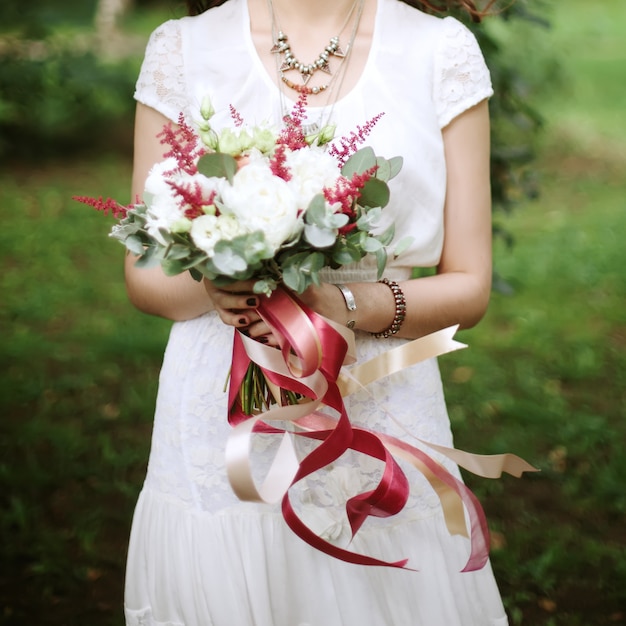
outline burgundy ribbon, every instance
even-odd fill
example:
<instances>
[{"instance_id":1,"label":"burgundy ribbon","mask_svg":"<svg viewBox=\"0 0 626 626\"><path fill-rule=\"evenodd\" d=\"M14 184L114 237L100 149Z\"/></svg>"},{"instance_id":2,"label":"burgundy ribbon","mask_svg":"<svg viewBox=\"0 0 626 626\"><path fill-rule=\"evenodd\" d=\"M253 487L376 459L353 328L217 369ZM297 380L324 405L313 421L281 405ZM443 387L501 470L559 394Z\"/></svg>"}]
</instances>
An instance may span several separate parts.
<instances>
[{"instance_id":1,"label":"burgundy ribbon","mask_svg":"<svg viewBox=\"0 0 626 626\"><path fill-rule=\"evenodd\" d=\"M227 472L235 493L242 499L274 501L281 498L283 518L294 533L316 549L346 562L364 565L382 565L406 569L407 559L390 562L341 548L325 540L310 529L293 510L288 489L304 478L336 461L349 449L380 460L385 468L375 489L355 495L346 501L346 510L353 538L369 516L384 518L397 514L405 507L409 494L409 483L393 455L406 459L426 476L440 498L449 530L467 535L461 507L453 515L454 498L466 509L470 523L470 556L462 572L481 569L488 560L489 534L485 515L476 497L464 484L422 450L391 436L351 425L344 404L338 381L342 366L351 360L349 352L351 333L312 311L291 292L279 287L269 299L261 301L258 311L278 339L282 358L273 350L235 332L229 394L229 421L234 428L226 449ZM241 405L239 391L247 370L252 360L258 365L268 381L275 386L297 393L307 399L297 405L276 407L260 415L245 415ZM268 489L260 496L252 479L249 462L251 436L256 432L281 434L283 442L266 479ZM480 474L494 476L504 469L516 475L533 468L514 455L502 455L494 460L476 462L476 456L423 442L441 452L481 466ZM298 462L295 456L289 434L319 440L319 445ZM294 423L298 429L288 434L287 428L271 425L276 421ZM333 417L316 409L322 405L338 414ZM371 374L370 379L381 377L384 373Z\"/></svg>"}]
</instances>

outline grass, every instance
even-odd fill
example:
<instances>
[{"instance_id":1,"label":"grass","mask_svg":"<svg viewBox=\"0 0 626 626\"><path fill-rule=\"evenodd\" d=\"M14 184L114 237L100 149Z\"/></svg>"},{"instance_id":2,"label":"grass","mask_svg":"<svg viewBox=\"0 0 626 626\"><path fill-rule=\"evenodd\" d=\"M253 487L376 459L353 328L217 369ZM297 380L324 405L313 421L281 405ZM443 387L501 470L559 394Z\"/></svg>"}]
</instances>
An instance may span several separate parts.
<instances>
[{"instance_id":1,"label":"grass","mask_svg":"<svg viewBox=\"0 0 626 626\"><path fill-rule=\"evenodd\" d=\"M485 504L494 535L493 563L513 625L550 626L594 626L626 623L626 461L621 451L626 437L626 317L623 304L626 287L624 233L626 229L623 184L626 173L626 129L621 122L626 86L621 78L626 57L622 36L626 23L626 6L615 4L611 13L594 11L593 4L575 0L552 10L553 29L545 33L544 48L558 50L564 61L563 81L539 102L548 122L538 164L542 174L540 199L517 208L505 222L517 241L511 251L498 243L495 260L500 275L514 287L514 296L495 294L487 317L478 327L461 335L471 348L441 359L458 447L482 452L515 451L540 467L541 473L518 480L507 477L493 482L467 477ZM126 302L121 273L122 247L103 236L108 226L101 216L70 200L71 195L100 193L124 199L129 189L130 160L103 155L88 163L60 162L33 167L15 165L0 173L0 200L5 217L0 235L0 321L5 339L0 348L0 527L3 538L0 583L2 625L85 623L98 626L121 625L123 566L132 510L145 471L159 364L170 324L138 313Z\"/></svg>"}]
</instances>

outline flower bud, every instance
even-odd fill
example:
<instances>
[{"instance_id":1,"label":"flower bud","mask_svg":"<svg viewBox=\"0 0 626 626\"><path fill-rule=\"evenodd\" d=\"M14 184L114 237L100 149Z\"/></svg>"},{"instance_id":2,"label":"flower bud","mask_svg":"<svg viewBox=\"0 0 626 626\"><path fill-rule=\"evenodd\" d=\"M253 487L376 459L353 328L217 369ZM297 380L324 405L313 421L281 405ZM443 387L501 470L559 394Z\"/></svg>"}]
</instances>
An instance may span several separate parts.
<instances>
[{"instance_id":1,"label":"flower bud","mask_svg":"<svg viewBox=\"0 0 626 626\"><path fill-rule=\"evenodd\" d=\"M192 223L191 220L185 217L182 217L176 221L172 223L171 227L171 232L176 233L185 233L190 231Z\"/></svg>"},{"instance_id":2,"label":"flower bud","mask_svg":"<svg viewBox=\"0 0 626 626\"><path fill-rule=\"evenodd\" d=\"M239 152L240 154L250 150L254 145L254 141L252 135L246 130L242 130L239 135Z\"/></svg>"},{"instance_id":3,"label":"flower bud","mask_svg":"<svg viewBox=\"0 0 626 626\"><path fill-rule=\"evenodd\" d=\"M336 125L330 124L323 127L319 132L318 137L318 141L319 145L323 145L333 140L335 135L336 129Z\"/></svg>"},{"instance_id":4,"label":"flower bud","mask_svg":"<svg viewBox=\"0 0 626 626\"><path fill-rule=\"evenodd\" d=\"M220 142L219 138L217 134L214 130L209 128L209 130L205 131L200 130L200 137L203 144L208 148L213 151L217 151Z\"/></svg>"},{"instance_id":5,"label":"flower bud","mask_svg":"<svg viewBox=\"0 0 626 626\"><path fill-rule=\"evenodd\" d=\"M230 156L235 156L239 155L241 151L238 137L232 129L226 128L220 132L217 150L222 153L232 155Z\"/></svg>"},{"instance_id":6,"label":"flower bud","mask_svg":"<svg viewBox=\"0 0 626 626\"><path fill-rule=\"evenodd\" d=\"M253 144L262 154L268 154L272 152L275 146L276 140L275 134L268 128L256 127L253 131Z\"/></svg>"},{"instance_id":7,"label":"flower bud","mask_svg":"<svg viewBox=\"0 0 626 626\"><path fill-rule=\"evenodd\" d=\"M207 121L215 114L215 110L210 99L208 95L202 99L200 112L203 119Z\"/></svg>"}]
</instances>

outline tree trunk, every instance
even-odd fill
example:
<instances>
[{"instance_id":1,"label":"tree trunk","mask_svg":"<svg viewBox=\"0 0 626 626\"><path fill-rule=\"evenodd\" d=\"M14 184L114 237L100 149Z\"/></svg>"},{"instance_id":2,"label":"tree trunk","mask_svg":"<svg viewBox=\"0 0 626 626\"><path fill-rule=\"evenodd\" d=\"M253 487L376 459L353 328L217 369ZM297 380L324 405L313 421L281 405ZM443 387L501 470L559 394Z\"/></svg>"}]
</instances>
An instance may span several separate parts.
<instances>
[{"instance_id":1,"label":"tree trunk","mask_svg":"<svg viewBox=\"0 0 626 626\"><path fill-rule=\"evenodd\" d=\"M117 34L118 30L118 24L121 17L129 10L132 0L98 0L95 18L95 25L97 37L102 41L113 35Z\"/></svg>"}]
</instances>

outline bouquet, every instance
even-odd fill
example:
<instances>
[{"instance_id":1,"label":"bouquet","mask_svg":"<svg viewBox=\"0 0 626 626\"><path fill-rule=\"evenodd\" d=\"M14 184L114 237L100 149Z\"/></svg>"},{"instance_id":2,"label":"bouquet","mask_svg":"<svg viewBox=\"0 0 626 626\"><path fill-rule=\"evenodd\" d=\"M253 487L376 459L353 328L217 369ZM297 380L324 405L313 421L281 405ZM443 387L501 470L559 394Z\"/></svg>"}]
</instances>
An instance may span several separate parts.
<instances>
[{"instance_id":1,"label":"bouquet","mask_svg":"<svg viewBox=\"0 0 626 626\"><path fill-rule=\"evenodd\" d=\"M376 155L371 147L360 147L380 117L380 114L337 144L331 144L335 129L328 125L314 135L306 136L302 128L306 99L302 96L278 132L267 126L246 127L239 113L231 106L232 127L217 132L210 124L214 111L208 98L204 100L197 130L180 117L178 128L164 127L161 141L170 147L165 159L150 170L141 202L124 207L115 201L80 197L75 198L120 219L110 233L137 257L137 266L148 266L160 263L167 276L189 271L198 280L205 276L220 286L236 281L254 279L254 292L270 295L280 283L298 294L320 281L318 272L325 267L335 268L361 260L368 253L376 255L379 279L385 266L388 246L394 237L393 226L375 235L375 226L390 196L387 182L399 172L403 163L401 157L386 159ZM403 241L394 252L399 254L408 241Z\"/></svg>"},{"instance_id":2,"label":"bouquet","mask_svg":"<svg viewBox=\"0 0 626 626\"><path fill-rule=\"evenodd\" d=\"M350 448L384 462L385 469L376 488L351 497L345 505L353 536L369 516L388 517L402 510L408 498L409 484L393 455L407 457L428 479L439 496L450 533L464 527L463 505L470 517L471 554L465 571L482 568L487 560L488 533L482 510L464 484L419 449L387 435L351 426L342 398L353 391L339 373L348 352L347 328L339 329L301 303L296 296L320 281L320 270L357 262L368 254L376 255L379 279L387 262L387 249L394 237L393 226L378 233L377 224L390 196L388 182L401 170L402 158L383 159L363 143L382 115L375 117L335 143L333 127L327 126L309 137L304 131L306 96L302 95L279 131L265 125L248 128L237 111L231 106L232 127L218 131L210 125L214 112L209 100L204 100L197 129L180 117L178 127L165 126L160 136L170 149L149 173L141 201L125 206L111 199L74 197L119 219L110 233L137 257L137 266L160 264L168 276L189 271L198 281L205 277L220 286L243 280L254 280L254 292L269 296L260 299L259 312L281 338L281 353L235 333L228 402L232 434L226 446L227 470L233 489L241 499L272 501L256 490L249 472L249 438L254 431L286 435L268 476L269 491L282 497L282 513L291 530L314 547L347 562L404 567L407 560L391 563L336 547L315 534L297 515L289 500L289 487L313 472L329 466ZM395 370L463 346L452 340L453 327L412 342L400 356L374 364L368 362L351 372L351 380L360 387ZM319 440L320 444L300 462L295 461L286 429L270 425L276 422L293 422L298 428L293 434ZM504 457L491 462L472 458L470 465L494 477L504 470L517 474L532 467ZM466 453L423 442L462 464ZM399 255L410 240L404 238L393 251ZM316 408L329 407L335 418ZM295 358L297 373L290 367Z\"/></svg>"}]
</instances>

